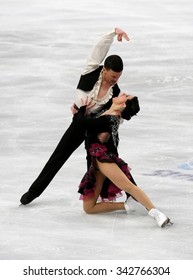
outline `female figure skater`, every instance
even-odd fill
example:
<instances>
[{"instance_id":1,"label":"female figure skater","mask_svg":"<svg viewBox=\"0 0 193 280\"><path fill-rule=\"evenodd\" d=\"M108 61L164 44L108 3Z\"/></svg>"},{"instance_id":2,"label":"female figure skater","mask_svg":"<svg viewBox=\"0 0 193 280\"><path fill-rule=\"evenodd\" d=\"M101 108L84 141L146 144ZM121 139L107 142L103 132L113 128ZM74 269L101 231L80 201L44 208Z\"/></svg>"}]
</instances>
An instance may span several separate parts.
<instances>
[{"instance_id":1,"label":"female figure skater","mask_svg":"<svg viewBox=\"0 0 193 280\"><path fill-rule=\"evenodd\" d=\"M118 143L118 129L121 118L128 120L139 111L138 98L130 95L123 94L118 97L113 98L112 107L94 118L87 116L87 112L91 106L93 100L82 101L82 105L74 116L74 120L84 126L87 130L86 141L86 147L87 151L91 157L91 163L90 167L84 176L79 186L79 192L83 201L83 208L86 213L91 214L109 212L119 210L124 210L128 213L129 212L134 211L132 203L133 198L147 209L149 215L154 218L158 225L158 226L163 227L170 223L170 219L156 208L144 191L137 186L136 185L130 173L129 167L127 165L122 159L118 157L117 149ZM114 202L117 196L121 194L121 191L131 194L130 195L125 202ZM101 197L102 201L97 203L99 196Z\"/></svg>"}]
</instances>

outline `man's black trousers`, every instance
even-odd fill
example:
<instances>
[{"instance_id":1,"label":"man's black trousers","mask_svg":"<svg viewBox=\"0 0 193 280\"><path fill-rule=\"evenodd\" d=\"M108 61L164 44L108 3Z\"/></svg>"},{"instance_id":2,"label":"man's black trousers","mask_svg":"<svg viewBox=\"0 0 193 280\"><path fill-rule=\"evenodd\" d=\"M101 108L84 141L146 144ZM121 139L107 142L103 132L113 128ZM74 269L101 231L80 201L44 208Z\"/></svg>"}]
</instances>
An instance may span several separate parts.
<instances>
[{"instance_id":1,"label":"man's black trousers","mask_svg":"<svg viewBox=\"0 0 193 280\"><path fill-rule=\"evenodd\" d=\"M56 174L67 160L70 156L81 144L84 141L85 137L85 130L79 126L74 122L71 123L71 124L64 134L56 148L46 164L41 172L37 178L33 183L29 189L30 193L36 196L38 196L44 191Z\"/></svg>"}]
</instances>

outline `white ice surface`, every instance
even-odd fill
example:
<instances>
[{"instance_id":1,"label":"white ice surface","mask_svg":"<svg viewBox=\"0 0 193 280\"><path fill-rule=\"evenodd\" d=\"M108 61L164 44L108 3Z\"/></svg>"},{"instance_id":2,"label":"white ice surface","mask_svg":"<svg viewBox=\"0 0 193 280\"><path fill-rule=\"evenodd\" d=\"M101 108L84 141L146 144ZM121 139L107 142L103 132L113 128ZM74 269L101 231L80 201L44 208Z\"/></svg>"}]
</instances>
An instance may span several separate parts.
<instances>
[{"instance_id":1,"label":"white ice surface","mask_svg":"<svg viewBox=\"0 0 193 280\"><path fill-rule=\"evenodd\" d=\"M67 260L104 259L146 260L150 259L189 260L193 258L193 111L193 2L189 0L123 0L119 1L101 0L94 1L86 0L0 0L0 226L0 260L35 259ZM147 192L157 206L173 220L174 225L167 229L159 229L152 219L140 211L130 216L120 212L90 216L82 212L82 204L76 189L86 169L85 151L83 145L78 149L61 169L42 196L27 206L19 206L19 199L35 179L51 154L71 121L70 105L74 102L76 85L90 49L100 35L117 26L125 29L131 38L130 42L117 43L115 40L109 54L120 54L124 60L125 68L119 84L123 91L130 92L139 97L141 110L137 117L121 125L119 154L132 166L132 173L139 186Z\"/></svg>"}]
</instances>

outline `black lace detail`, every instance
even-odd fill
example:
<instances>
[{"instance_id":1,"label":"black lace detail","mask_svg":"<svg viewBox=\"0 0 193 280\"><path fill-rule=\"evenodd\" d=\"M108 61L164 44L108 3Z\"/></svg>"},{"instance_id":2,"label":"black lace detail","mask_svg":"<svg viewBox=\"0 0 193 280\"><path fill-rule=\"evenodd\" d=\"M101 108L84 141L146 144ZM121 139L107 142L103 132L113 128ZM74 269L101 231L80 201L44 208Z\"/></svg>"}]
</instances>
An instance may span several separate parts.
<instances>
[{"instance_id":1,"label":"black lace detail","mask_svg":"<svg viewBox=\"0 0 193 280\"><path fill-rule=\"evenodd\" d=\"M115 147L117 147L119 142L118 131L118 130L120 123L120 118L116 116L112 116L114 115L110 116L109 115L111 126L112 136L113 142Z\"/></svg>"}]
</instances>

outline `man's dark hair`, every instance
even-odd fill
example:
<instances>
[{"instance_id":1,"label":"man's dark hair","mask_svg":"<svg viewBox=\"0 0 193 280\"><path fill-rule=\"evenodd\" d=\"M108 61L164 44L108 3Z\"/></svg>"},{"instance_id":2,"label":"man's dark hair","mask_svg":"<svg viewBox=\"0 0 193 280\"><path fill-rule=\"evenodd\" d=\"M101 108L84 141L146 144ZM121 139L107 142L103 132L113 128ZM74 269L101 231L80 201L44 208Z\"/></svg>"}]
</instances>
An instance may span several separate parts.
<instances>
[{"instance_id":1,"label":"man's dark hair","mask_svg":"<svg viewBox=\"0 0 193 280\"><path fill-rule=\"evenodd\" d=\"M107 70L111 70L115 72L121 72L123 69L123 62L120 56L116 55L111 55L109 56L105 59L104 66Z\"/></svg>"}]
</instances>

